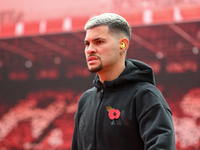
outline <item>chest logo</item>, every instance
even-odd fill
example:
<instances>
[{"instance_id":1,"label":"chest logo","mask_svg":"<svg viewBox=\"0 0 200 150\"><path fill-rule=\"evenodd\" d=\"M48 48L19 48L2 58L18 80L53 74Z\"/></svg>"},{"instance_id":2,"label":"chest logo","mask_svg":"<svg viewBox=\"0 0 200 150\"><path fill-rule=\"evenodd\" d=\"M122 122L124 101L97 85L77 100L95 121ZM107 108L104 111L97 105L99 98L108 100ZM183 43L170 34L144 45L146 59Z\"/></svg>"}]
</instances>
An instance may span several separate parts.
<instances>
[{"instance_id":1,"label":"chest logo","mask_svg":"<svg viewBox=\"0 0 200 150\"><path fill-rule=\"evenodd\" d=\"M130 124L125 114L125 112L123 109L121 112L117 109L113 108L110 106L106 106L106 110L108 111L108 116L111 121L110 122L111 125L119 125L130 126Z\"/></svg>"},{"instance_id":2,"label":"chest logo","mask_svg":"<svg viewBox=\"0 0 200 150\"><path fill-rule=\"evenodd\" d=\"M108 112L108 117L112 120L111 125L114 125L115 123L115 119L119 119L120 115L120 111L117 109L115 109L110 106L106 106L106 108Z\"/></svg>"}]
</instances>

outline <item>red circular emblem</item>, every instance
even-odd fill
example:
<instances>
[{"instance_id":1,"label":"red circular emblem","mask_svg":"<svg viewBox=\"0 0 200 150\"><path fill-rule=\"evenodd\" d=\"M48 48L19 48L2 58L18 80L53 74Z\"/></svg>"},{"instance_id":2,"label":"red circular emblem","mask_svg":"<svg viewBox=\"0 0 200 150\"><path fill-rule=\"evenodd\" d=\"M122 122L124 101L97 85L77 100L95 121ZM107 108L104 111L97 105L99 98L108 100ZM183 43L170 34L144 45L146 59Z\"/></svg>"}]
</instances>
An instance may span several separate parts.
<instances>
[{"instance_id":1,"label":"red circular emblem","mask_svg":"<svg viewBox=\"0 0 200 150\"><path fill-rule=\"evenodd\" d=\"M108 115L111 120L116 119L118 119L120 116L120 111L118 109L114 110L116 109L111 109L108 114Z\"/></svg>"}]
</instances>

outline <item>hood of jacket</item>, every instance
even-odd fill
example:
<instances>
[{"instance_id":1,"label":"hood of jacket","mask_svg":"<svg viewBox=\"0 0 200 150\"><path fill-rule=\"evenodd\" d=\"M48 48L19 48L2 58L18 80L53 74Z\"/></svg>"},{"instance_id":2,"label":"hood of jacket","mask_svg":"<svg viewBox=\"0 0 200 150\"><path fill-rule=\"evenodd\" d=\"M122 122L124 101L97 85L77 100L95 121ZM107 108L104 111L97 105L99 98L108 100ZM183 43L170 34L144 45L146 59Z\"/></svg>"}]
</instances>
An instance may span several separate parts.
<instances>
[{"instance_id":1,"label":"hood of jacket","mask_svg":"<svg viewBox=\"0 0 200 150\"><path fill-rule=\"evenodd\" d=\"M104 84L102 84L99 78L98 74L97 73L93 82L94 86L99 89L100 88L104 87L107 88L114 88L119 86L128 82L148 82L154 85L155 85L155 81L153 71L153 69L149 66L143 62L142 62L138 60L130 59L126 59L125 61L125 65L126 67L123 72L122 72L118 78L111 81L104 81Z\"/></svg>"}]
</instances>

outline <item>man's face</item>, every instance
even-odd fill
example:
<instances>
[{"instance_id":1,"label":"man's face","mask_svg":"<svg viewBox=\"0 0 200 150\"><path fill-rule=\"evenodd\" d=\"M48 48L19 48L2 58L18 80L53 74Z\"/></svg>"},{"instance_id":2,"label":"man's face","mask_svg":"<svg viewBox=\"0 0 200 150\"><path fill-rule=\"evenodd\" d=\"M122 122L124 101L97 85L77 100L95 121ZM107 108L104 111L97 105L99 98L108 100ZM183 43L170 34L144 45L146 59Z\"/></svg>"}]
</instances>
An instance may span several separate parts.
<instances>
[{"instance_id":1,"label":"man's face","mask_svg":"<svg viewBox=\"0 0 200 150\"><path fill-rule=\"evenodd\" d=\"M90 72L103 72L107 71L112 70L113 67L116 67L117 62L119 58L119 40L117 40L117 37L110 33L109 32L108 26L104 25L102 25L87 30L86 32L85 43L85 53L87 65Z\"/></svg>"}]
</instances>

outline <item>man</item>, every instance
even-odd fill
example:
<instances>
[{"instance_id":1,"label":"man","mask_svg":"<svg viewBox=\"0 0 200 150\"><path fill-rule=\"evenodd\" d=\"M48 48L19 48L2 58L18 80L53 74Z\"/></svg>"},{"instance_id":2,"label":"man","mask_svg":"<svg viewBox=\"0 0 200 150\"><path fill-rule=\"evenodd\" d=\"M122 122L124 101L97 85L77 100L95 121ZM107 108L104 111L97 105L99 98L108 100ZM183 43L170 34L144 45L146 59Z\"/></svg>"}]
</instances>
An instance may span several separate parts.
<instances>
[{"instance_id":1,"label":"man","mask_svg":"<svg viewBox=\"0 0 200 150\"><path fill-rule=\"evenodd\" d=\"M161 93L155 86L153 72L149 66L137 60L125 59L131 36L131 30L126 20L117 14L106 13L98 16L94 17L87 22L85 26L86 33L85 42L85 53L87 65L90 72L97 73L93 82L94 87L84 92L79 101L78 109L75 116L75 125L72 146L72 150L148 150L175 150L175 141L173 124L171 111Z\"/></svg>"}]
</instances>

